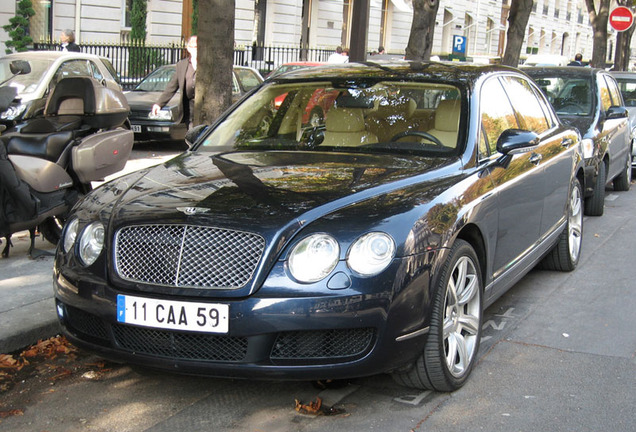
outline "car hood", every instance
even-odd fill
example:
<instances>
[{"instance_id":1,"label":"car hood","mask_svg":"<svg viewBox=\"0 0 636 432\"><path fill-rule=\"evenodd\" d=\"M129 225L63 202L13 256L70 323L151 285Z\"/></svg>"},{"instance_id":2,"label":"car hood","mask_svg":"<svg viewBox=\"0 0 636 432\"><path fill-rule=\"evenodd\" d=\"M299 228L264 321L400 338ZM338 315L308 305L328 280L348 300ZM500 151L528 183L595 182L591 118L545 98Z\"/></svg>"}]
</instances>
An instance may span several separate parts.
<instances>
[{"instance_id":1,"label":"car hood","mask_svg":"<svg viewBox=\"0 0 636 432\"><path fill-rule=\"evenodd\" d=\"M421 183L436 183L460 173L458 158L395 157L396 155L277 151L273 152L236 152L216 155L202 152L187 152L161 165L123 177L104 186L90 202L101 204L102 208L93 210L110 212L112 230L130 224L165 223L181 223L211 225L222 228L258 231L267 238L274 236L286 226L293 231L319 218L351 205ZM429 188L422 188L411 198L423 202ZM386 215L392 211L390 205L376 213Z\"/></svg>"},{"instance_id":2,"label":"car hood","mask_svg":"<svg viewBox=\"0 0 636 432\"><path fill-rule=\"evenodd\" d=\"M134 91L130 91L125 93L126 98L130 107L135 110L144 109L150 110L153 104L157 102L162 92L152 92Z\"/></svg>"}]
</instances>

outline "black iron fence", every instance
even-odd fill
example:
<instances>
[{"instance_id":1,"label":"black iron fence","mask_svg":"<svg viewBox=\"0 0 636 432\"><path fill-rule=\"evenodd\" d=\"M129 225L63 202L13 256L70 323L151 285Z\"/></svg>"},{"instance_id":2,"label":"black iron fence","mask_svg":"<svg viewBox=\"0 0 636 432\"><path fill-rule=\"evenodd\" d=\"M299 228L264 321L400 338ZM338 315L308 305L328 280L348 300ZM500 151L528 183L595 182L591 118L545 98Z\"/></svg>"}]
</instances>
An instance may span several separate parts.
<instances>
[{"instance_id":1,"label":"black iron fence","mask_svg":"<svg viewBox=\"0 0 636 432\"><path fill-rule=\"evenodd\" d=\"M129 89L136 85L143 77L156 68L162 65L175 63L186 55L185 45L179 44L162 45L164 46L131 43L127 44L101 44L85 43L81 45L81 52L93 54L108 58L114 66L124 88ZM333 50L301 48L253 46L234 49L234 65L255 67L264 76L281 64L299 61L325 62ZM33 45L33 50L58 50L60 46L54 43L38 42Z\"/></svg>"}]
</instances>

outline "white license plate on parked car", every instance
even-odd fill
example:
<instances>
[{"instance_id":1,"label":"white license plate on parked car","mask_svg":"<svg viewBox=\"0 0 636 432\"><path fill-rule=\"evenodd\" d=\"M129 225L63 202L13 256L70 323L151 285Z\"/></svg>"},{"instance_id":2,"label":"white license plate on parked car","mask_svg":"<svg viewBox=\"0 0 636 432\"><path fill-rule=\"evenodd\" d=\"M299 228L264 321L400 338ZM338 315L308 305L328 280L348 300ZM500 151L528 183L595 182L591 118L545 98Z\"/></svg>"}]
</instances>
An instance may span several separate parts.
<instances>
[{"instance_id":1,"label":"white license plate on parked car","mask_svg":"<svg viewBox=\"0 0 636 432\"><path fill-rule=\"evenodd\" d=\"M134 133L140 133L142 132L142 128L141 125L137 125L133 124L132 123L131 128Z\"/></svg>"},{"instance_id":2,"label":"white license plate on parked car","mask_svg":"<svg viewBox=\"0 0 636 432\"><path fill-rule=\"evenodd\" d=\"M229 326L229 305L205 303L162 300L124 295L117 295L117 318L118 322L148 327L215 333L227 333Z\"/></svg>"}]
</instances>

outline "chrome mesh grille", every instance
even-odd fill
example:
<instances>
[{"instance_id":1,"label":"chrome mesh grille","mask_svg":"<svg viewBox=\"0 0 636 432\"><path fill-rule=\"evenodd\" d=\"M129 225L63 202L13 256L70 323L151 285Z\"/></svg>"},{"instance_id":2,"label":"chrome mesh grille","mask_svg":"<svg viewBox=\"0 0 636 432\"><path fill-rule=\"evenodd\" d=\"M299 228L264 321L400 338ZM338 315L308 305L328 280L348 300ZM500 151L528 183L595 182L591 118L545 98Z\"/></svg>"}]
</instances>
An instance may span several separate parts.
<instances>
[{"instance_id":1,"label":"chrome mesh grille","mask_svg":"<svg viewBox=\"0 0 636 432\"><path fill-rule=\"evenodd\" d=\"M251 278L264 250L265 240L259 235L240 231L189 225L169 225L142 225L126 227L119 230L115 237L115 268L118 275L123 279L135 282L167 286L199 288L223 288L236 289L245 286Z\"/></svg>"}]
</instances>

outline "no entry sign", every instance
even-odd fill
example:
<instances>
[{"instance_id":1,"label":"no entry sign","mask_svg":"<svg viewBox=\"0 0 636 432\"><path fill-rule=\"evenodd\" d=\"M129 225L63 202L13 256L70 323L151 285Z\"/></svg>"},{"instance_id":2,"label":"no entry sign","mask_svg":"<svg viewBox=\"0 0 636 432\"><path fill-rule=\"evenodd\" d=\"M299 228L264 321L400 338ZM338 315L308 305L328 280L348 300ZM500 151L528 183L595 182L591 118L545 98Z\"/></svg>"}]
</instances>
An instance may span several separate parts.
<instances>
[{"instance_id":1,"label":"no entry sign","mask_svg":"<svg viewBox=\"0 0 636 432\"><path fill-rule=\"evenodd\" d=\"M626 7L617 7L611 11L609 17L609 22L612 28L617 31L624 31L630 28L633 23L634 19L633 15L630 9Z\"/></svg>"}]
</instances>

